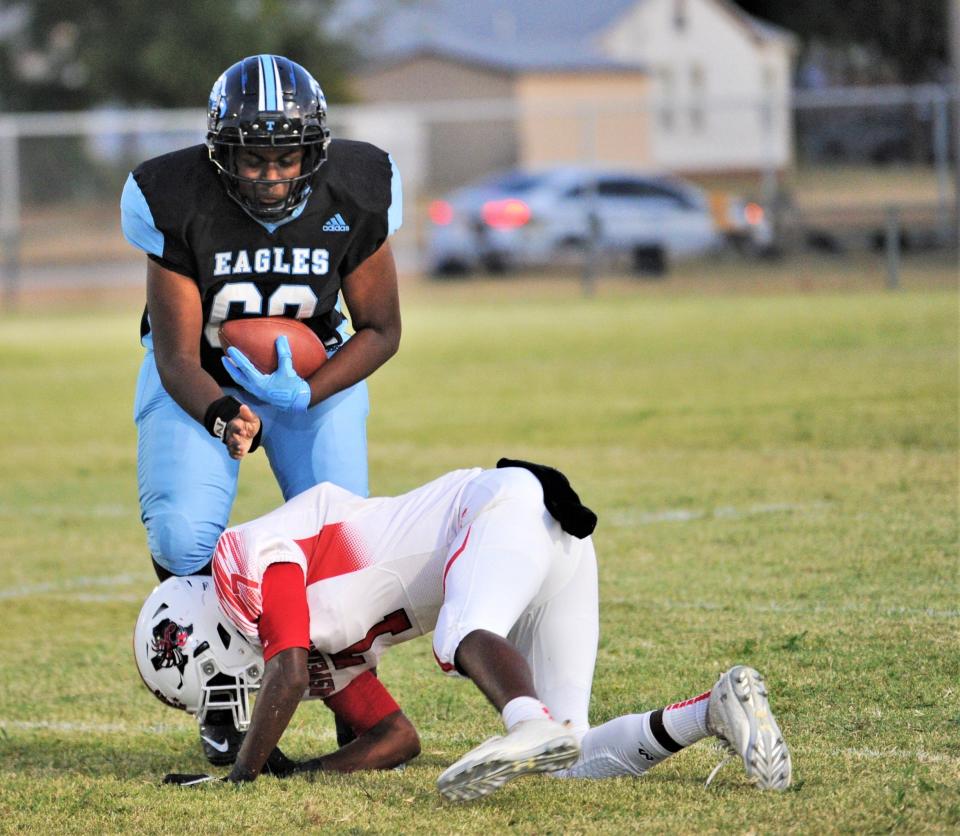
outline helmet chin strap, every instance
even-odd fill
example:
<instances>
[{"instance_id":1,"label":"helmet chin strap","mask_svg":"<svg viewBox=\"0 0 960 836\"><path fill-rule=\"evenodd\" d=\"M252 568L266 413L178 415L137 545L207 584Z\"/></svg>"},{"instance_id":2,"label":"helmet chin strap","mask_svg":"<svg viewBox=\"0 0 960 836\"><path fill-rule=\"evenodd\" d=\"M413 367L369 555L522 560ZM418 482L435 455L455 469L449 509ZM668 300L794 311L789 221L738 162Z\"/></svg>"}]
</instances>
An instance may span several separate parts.
<instances>
[{"instance_id":1,"label":"helmet chin strap","mask_svg":"<svg viewBox=\"0 0 960 836\"><path fill-rule=\"evenodd\" d=\"M249 205L242 198L234 189L226 188L228 196L252 219L258 223L273 226L279 226L295 218L307 201L312 191L308 185L303 188L301 198L293 205L282 213L268 218L260 215ZM221 172L221 176L230 177L225 172Z\"/></svg>"}]
</instances>

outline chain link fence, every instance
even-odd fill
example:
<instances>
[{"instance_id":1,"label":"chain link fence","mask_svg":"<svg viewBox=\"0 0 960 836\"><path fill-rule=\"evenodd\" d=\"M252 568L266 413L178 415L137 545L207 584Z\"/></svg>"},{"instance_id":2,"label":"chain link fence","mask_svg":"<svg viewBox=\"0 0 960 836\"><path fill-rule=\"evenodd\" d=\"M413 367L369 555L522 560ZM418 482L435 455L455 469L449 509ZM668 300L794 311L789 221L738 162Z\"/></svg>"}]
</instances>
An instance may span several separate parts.
<instances>
[{"instance_id":1,"label":"chain link fence","mask_svg":"<svg viewBox=\"0 0 960 836\"><path fill-rule=\"evenodd\" d=\"M705 157L673 172L704 189L716 222L723 225L722 209L733 201L763 213L770 226L770 240L742 257L798 258L812 251L835 256L859 252L885 253L887 270L903 255L924 251L955 252L957 232L957 180L951 138L957 136L956 106L946 86L798 91L790 103L699 100L694 108L675 102L670 119L689 119L692 126L722 119L751 120L757 132L772 131L786 129L785 153L760 154L746 165L716 165ZM10 307L24 287L93 283L141 283L142 260L120 234L118 204L126 174L141 160L204 140L205 119L202 110L0 114L0 242L4 302ZM554 108L520 114L512 101L474 101L392 106L333 106L330 125L335 136L370 140L393 152L404 178L404 225L395 242L401 274L419 274L429 269L429 246L436 220L430 210L453 189L522 161L524 136L570 134L561 156L570 165L603 163L612 147L650 146L650 136L631 135L638 125L668 126L663 101L646 107L598 102L594 108L573 113ZM580 258L597 259L596 247L583 246ZM617 267L599 263L599 274Z\"/></svg>"}]
</instances>

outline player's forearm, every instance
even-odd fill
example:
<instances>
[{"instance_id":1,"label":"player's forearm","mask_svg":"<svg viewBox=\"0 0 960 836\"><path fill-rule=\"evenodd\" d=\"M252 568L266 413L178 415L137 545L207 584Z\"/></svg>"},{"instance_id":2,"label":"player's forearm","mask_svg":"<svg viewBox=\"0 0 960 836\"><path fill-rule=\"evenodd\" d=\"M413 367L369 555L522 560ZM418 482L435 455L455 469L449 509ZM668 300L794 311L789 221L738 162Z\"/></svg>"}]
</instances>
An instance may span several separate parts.
<instances>
[{"instance_id":1,"label":"player's forearm","mask_svg":"<svg viewBox=\"0 0 960 836\"><path fill-rule=\"evenodd\" d=\"M250 726L228 779L232 781L252 781L259 775L269 756L273 752L295 711L306 687L306 650L296 648L282 653L293 654L293 658L278 662L280 654L268 662L263 684L257 696ZM301 661L303 676L299 675Z\"/></svg>"},{"instance_id":2,"label":"player's forearm","mask_svg":"<svg viewBox=\"0 0 960 836\"><path fill-rule=\"evenodd\" d=\"M335 752L300 763L295 771L302 773L321 771L332 771L346 773L364 770L374 770L391 769L412 759L420 754L420 742L415 728L402 712L398 710L382 720L378 724Z\"/></svg>"},{"instance_id":3,"label":"player's forearm","mask_svg":"<svg viewBox=\"0 0 960 836\"><path fill-rule=\"evenodd\" d=\"M147 259L147 301L155 361L163 386L180 407L198 421L202 422L208 405L224 395L219 385L200 365L200 342L203 326L203 312L198 286L192 278L166 269L153 260Z\"/></svg>"},{"instance_id":4,"label":"player's forearm","mask_svg":"<svg viewBox=\"0 0 960 836\"><path fill-rule=\"evenodd\" d=\"M339 392L365 379L394 355L398 350L400 338L399 323L394 327L380 329L372 327L358 329L351 339L325 363L320 368L309 381L311 389L311 405L314 405Z\"/></svg>"},{"instance_id":5,"label":"player's forearm","mask_svg":"<svg viewBox=\"0 0 960 836\"><path fill-rule=\"evenodd\" d=\"M168 357L157 357L157 366L161 381L166 391L180 407L198 422L202 423L207 409L212 402L224 396L222 389L213 378L199 364L196 358L174 354Z\"/></svg>"}]
</instances>

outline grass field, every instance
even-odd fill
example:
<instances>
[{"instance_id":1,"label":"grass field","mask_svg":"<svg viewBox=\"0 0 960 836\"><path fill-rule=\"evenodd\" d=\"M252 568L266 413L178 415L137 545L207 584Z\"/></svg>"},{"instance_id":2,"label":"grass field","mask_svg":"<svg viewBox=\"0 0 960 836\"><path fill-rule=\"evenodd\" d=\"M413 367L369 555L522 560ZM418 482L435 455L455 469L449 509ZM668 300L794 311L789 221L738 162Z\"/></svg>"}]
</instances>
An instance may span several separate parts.
<instances>
[{"instance_id":1,"label":"grass field","mask_svg":"<svg viewBox=\"0 0 960 836\"><path fill-rule=\"evenodd\" d=\"M397 493L454 466L491 465L503 454L545 461L563 468L601 520L596 536L601 572L601 640L592 711L595 722L696 694L733 662L746 662L764 671L794 759L795 786L785 794L761 794L747 785L737 764L726 765L708 790L702 784L720 755L705 742L681 753L640 780L578 782L526 779L481 802L456 807L440 802L433 783L444 766L499 728L497 718L467 682L452 682L435 672L427 639L405 645L387 657L380 671L422 733L423 755L402 772L181 790L157 785L166 771L205 771L191 718L162 706L140 685L129 648L134 618L153 583L138 517L131 399L139 358L136 305L67 313L33 309L0 318L0 462L0 599L5 624L0 670L0 832L524 832L952 832L960 829L960 605L958 601L958 313L952 287L885 294L872 289L698 294L620 283L582 300L574 288L528 284L494 296L489 285L419 288L406 298L402 352L370 382L374 407L369 426L372 487L376 493ZM295 717L284 746L295 757L332 748L332 722L322 706L306 705ZM269 510L280 498L261 455L245 464L235 521Z\"/></svg>"}]
</instances>

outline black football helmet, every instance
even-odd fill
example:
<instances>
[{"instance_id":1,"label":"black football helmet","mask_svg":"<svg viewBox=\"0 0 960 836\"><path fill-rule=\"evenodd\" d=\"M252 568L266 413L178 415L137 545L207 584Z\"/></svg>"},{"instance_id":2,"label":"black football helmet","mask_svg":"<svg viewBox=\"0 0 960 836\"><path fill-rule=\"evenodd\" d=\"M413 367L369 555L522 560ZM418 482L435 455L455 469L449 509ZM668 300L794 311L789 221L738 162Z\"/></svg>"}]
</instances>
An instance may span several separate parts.
<instances>
[{"instance_id":1,"label":"black football helmet","mask_svg":"<svg viewBox=\"0 0 960 836\"><path fill-rule=\"evenodd\" d=\"M217 79L210 94L206 140L210 159L220 172L228 193L247 212L258 220L277 223L290 216L308 197L310 180L326 159L329 134L326 124L326 100L318 82L300 65L282 56L262 54L245 58L230 67ZM299 176L279 181L253 179L239 176L236 159L238 152L246 146L301 147L304 153ZM285 200L267 203L257 197L259 190L278 183L289 184Z\"/></svg>"}]
</instances>

